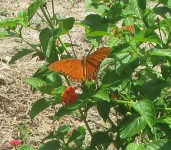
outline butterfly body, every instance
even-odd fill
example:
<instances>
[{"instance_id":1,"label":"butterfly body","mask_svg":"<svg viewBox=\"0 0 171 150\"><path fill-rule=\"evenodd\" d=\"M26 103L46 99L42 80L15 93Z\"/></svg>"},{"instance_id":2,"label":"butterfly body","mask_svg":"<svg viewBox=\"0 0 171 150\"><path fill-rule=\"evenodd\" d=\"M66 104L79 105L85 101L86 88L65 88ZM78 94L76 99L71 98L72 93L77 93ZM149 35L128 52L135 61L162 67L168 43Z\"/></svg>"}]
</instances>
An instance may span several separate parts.
<instances>
[{"instance_id":1,"label":"butterfly body","mask_svg":"<svg viewBox=\"0 0 171 150\"><path fill-rule=\"evenodd\" d=\"M57 61L53 63L49 66L49 69L62 74L66 75L71 79L77 81L83 81L89 79L98 71L101 61L109 55L111 50L110 48L102 48L95 51L95 52L88 56L82 58L81 60L76 58L70 58Z\"/></svg>"}]
</instances>

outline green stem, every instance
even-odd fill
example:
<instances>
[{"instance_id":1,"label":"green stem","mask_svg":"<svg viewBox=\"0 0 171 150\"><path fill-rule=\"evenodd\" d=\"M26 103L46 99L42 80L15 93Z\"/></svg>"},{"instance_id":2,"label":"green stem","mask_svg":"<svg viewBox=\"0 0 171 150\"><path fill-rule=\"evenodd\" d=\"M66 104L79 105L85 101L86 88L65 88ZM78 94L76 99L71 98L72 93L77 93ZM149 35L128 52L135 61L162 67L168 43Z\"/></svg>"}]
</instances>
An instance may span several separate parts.
<instances>
[{"instance_id":1,"label":"green stem","mask_svg":"<svg viewBox=\"0 0 171 150\"><path fill-rule=\"evenodd\" d=\"M87 129L88 129L88 131L92 138L93 134L87 122L82 110L81 111L81 107L79 110L81 117L83 120L85 124Z\"/></svg>"},{"instance_id":2,"label":"green stem","mask_svg":"<svg viewBox=\"0 0 171 150\"><path fill-rule=\"evenodd\" d=\"M68 31L68 34L67 34L69 37L71 43L72 49L73 52L75 57L77 57L74 49L73 46L72 40L70 35Z\"/></svg>"},{"instance_id":3,"label":"green stem","mask_svg":"<svg viewBox=\"0 0 171 150\"><path fill-rule=\"evenodd\" d=\"M94 47L93 45L92 47L88 54L87 55L87 56L90 55L90 54L92 51Z\"/></svg>"},{"instance_id":4,"label":"green stem","mask_svg":"<svg viewBox=\"0 0 171 150\"><path fill-rule=\"evenodd\" d=\"M133 50L139 57L144 59L144 55L140 53L137 49L133 48L135 47L131 45L133 44L130 43L129 44Z\"/></svg>"},{"instance_id":5,"label":"green stem","mask_svg":"<svg viewBox=\"0 0 171 150\"><path fill-rule=\"evenodd\" d=\"M160 110L171 111L171 108L156 108L154 109Z\"/></svg>"},{"instance_id":6,"label":"green stem","mask_svg":"<svg viewBox=\"0 0 171 150\"><path fill-rule=\"evenodd\" d=\"M54 27L51 21L48 17L42 5L40 8L43 14L46 19L46 20L52 29L54 29Z\"/></svg>"},{"instance_id":7,"label":"green stem","mask_svg":"<svg viewBox=\"0 0 171 150\"><path fill-rule=\"evenodd\" d=\"M67 48L63 42L62 41L60 37L58 37L58 39L63 47L64 47L64 49L68 56L71 57L70 53L68 52Z\"/></svg>"},{"instance_id":8,"label":"green stem","mask_svg":"<svg viewBox=\"0 0 171 150\"><path fill-rule=\"evenodd\" d=\"M69 86L71 85L70 82L66 76L64 76L64 77L66 81Z\"/></svg>"},{"instance_id":9,"label":"green stem","mask_svg":"<svg viewBox=\"0 0 171 150\"><path fill-rule=\"evenodd\" d=\"M118 100L112 100L115 102L121 104L132 104L132 103L128 101Z\"/></svg>"},{"instance_id":10,"label":"green stem","mask_svg":"<svg viewBox=\"0 0 171 150\"><path fill-rule=\"evenodd\" d=\"M83 120L89 133L91 136L92 138L93 134L89 126L88 122L87 122L82 110L81 109L80 107L79 110L81 117ZM98 149L101 149L100 146L97 146Z\"/></svg>"},{"instance_id":11,"label":"green stem","mask_svg":"<svg viewBox=\"0 0 171 150\"><path fill-rule=\"evenodd\" d=\"M50 25L41 15L37 12L35 13L45 22L50 26Z\"/></svg>"},{"instance_id":12,"label":"green stem","mask_svg":"<svg viewBox=\"0 0 171 150\"><path fill-rule=\"evenodd\" d=\"M52 7L53 19L54 24L55 22L55 17L54 4L54 0L52 0Z\"/></svg>"},{"instance_id":13,"label":"green stem","mask_svg":"<svg viewBox=\"0 0 171 150\"><path fill-rule=\"evenodd\" d=\"M110 117L108 117L108 120L112 126L113 127L117 127L114 123Z\"/></svg>"}]
</instances>

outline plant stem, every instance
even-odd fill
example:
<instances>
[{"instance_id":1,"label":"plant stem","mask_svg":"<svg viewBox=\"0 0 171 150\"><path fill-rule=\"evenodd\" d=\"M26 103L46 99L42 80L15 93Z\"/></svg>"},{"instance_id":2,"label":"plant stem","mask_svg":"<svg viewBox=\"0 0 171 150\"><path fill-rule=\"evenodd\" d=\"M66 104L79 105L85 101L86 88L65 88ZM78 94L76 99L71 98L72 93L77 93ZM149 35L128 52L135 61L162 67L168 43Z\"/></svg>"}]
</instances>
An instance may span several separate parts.
<instances>
[{"instance_id":1,"label":"plant stem","mask_svg":"<svg viewBox=\"0 0 171 150\"><path fill-rule=\"evenodd\" d=\"M55 18L54 5L54 0L52 0L52 9L53 17L52 17L54 22L52 23L55 23Z\"/></svg>"},{"instance_id":2,"label":"plant stem","mask_svg":"<svg viewBox=\"0 0 171 150\"><path fill-rule=\"evenodd\" d=\"M88 122L87 122L82 110L81 109L80 107L79 110L81 117L83 120L89 133L91 136L92 138L93 134L89 126ZM100 146L97 146L98 149L101 149Z\"/></svg>"},{"instance_id":3,"label":"plant stem","mask_svg":"<svg viewBox=\"0 0 171 150\"><path fill-rule=\"evenodd\" d=\"M118 100L112 100L115 102L121 104L132 104L132 103L128 101Z\"/></svg>"},{"instance_id":4,"label":"plant stem","mask_svg":"<svg viewBox=\"0 0 171 150\"><path fill-rule=\"evenodd\" d=\"M156 108L154 109L161 110L171 111L171 108Z\"/></svg>"},{"instance_id":5,"label":"plant stem","mask_svg":"<svg viewBox=\"0 0 171 150\"><path fill-rule=\"evenodd\" d=\"M87 56L90 55L91 51L92 51L94 47L93 45L91 49L87 55Z\"/></svg>"},{"instance_id":6,"label":"plant stem","mask_svg":"<svg viewBox=\"0 0 171 150\"><path fill-rule=\"evenodd\" d=\"M69 86L71 85L67 77L65 75L64 77L66 81Z\"/></svg>"},{"instance_id":7,"label":"plant stem","mask_svg":"<svg viewBox=\"0 0 171 150\"><path fill-rule=\"evenodd\" d=\"M40 8L43 14L46 19L46 20L52 29L54 29L54 27L51 21L48 17L42 5Z\"/></svg>"},{"instance_id":8,"label":"plant stem","mask_svg":"<svg viewBox=\"0 0 171 150\"><path fill-rule=\"evenodd\" d=\"M108 120L113 127L117 127L114 123L110 117L108 117Z\"/></svg>"},{"instance_id":9,"label":"plant stem","mask_svg":"<svg viewBox=\"0 0 171 150\"><path fill-rule=\"evenodd\" d=\"M93 134L87 122L82 110L81 111L81 107L79 110L81 117L83 120L87 128L89 133L91 136L92 138Z\"/></svg>"},{"instance_id":10,"label":"plant stem","mask_svg":"<svg viewBox=\"0 0 171 150\"><path fill-rule=\"evenodd\" d=\"M37 12L35 13L45 22L50 26L50 25L41 15Z\"/></svg>"},{"instance_id":11,"label":"plant stem","mask_svg":"<svg viewBox=\"0 0 171 150\"><path fill-rule=\"evenodd\" d=\"M64 49L68 56L71 57L70 53L68 52L67 48L60 38L59 36L58 39L63 47L64 47Z\"/></svg>"},{"instance_id":12,"label":"plant stem","mask_svg":"<svg viewBox=\"0 0 171 150\"><path fill-rule=\"evenodd\" d=\"M68 34L66 35L68 35L71 42L72 50L74 54L75 57L77 58L76 54L74 50L72 40L70 35L68 31Z\"/></svg>"}]
</instances>

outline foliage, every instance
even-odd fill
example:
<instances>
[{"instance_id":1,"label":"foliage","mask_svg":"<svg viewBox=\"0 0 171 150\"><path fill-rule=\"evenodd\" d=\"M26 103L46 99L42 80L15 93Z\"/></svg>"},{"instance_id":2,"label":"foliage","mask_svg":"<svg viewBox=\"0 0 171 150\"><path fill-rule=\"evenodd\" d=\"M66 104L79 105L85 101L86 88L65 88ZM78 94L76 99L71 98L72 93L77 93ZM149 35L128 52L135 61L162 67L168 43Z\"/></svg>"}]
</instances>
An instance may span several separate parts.
<instances>
[{"instance_id":1,"label":"foliage","mask_svg":"<svg viewBox=\"0 0 171 150\"><path fill-rule=\"evenodd\" d=\"M73 17L65 18L61 18L60 15L55 13L52 0L52 6L53 14L50 16L44 0L37 0L31 4L27 10L20 11L17 17L13 18L8 18L0 21L0 27L5 30L0 33L0 37L16 37L20 38L30 46L30 49L22 49L11 59L10 63L13 63L20 58L31 53L33 57L37 57L45 62L32 77L26 79L25 81L32 86L33 91L39 91L43 94L48 94L50 98L41 98L34 103L30 113L32 119L42 111L51 106L62 103L61 96L66 88L63 84L61 76L57 73L52 72L48 69L48 65L61 58L68 58L72 57L68 50L69 47L74 51L76 44L71 41L64 43L61 36L64 35L71 37L69 32L75 24L85 27L86 41L92 44L92 48L99 47L105 35L107 38L107 45L112 48L112 52L109 58L103 61L100 68L100 76L96 81L88 82L87 80L81 88L83 93L79 95L77 101L71 105L62 105L60 109L54 115L53 121L56 121L68 114L79 111L80 117L84 122L87 129L81 126L73 130L69 137L70 125L64 125L57 130L53 131L43 139L44 144L39 146L39 150L52 149L107 149L109 145L113 145L116 149L137 150L149 150L162 149L166 150L170 148L171 144L170 138L171 124L170 108L171 66L171 2L164 0L143 1L139 0L131 0L127 1L123 0L106 0L102 1L94 0L85 0L86 9L94 13L87 15L84 20L77 23ZM32 20L37 12L39 8L42 12L44 28L35 28L39 32L39 37L40 43L36 44L30 43L22 37L22 32L24 28L34 28L34 22L33 24ZM97 131L91 131L86 118L90 108L97 107L99 114L105 122L110 124L111 126L107 128L105 126ZM116 121L111 119L111 108L115 109L118 120ZM91 137L89 144L85 146L85 138L87 134L86 129ZM70 80L65 77L68 85L73 84ZM153 2L154 5L148 5Z\"/></svg>"}]
</instances>

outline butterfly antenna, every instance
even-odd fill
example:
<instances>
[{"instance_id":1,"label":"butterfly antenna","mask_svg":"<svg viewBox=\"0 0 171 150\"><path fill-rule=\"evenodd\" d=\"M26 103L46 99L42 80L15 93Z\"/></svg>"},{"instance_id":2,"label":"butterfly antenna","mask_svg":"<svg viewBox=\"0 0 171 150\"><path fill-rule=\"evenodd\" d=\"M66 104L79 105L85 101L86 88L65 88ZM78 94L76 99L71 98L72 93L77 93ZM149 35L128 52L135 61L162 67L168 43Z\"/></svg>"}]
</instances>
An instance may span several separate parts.
<instances>
[{"instance_id":1,"label":"butterfly antenna","mask_svg":"<svg viewBox=\"0 0 171 150\"><path fill-rule=\"evenodd\" d=\"M87 56L90 55L90 54L94 48L94 46L92 46L92 47L88 54L87 55Z\"/></svg>"},{"instance_id":2,"label":"butterfly antenna","mask_svg":"<svg viewBox=\"0 0 171 150\"><path fill-rule=\"evenodd\" d=\"M69 31L68 34L71 44L72 50L74 54L75 58L77 58L75 51L73 47L73 45L70 34L69 35Z\"/></svg>"}]
</instances>

